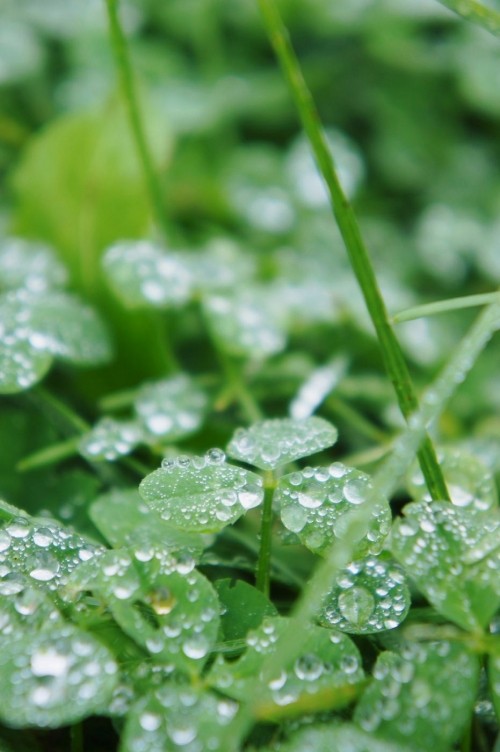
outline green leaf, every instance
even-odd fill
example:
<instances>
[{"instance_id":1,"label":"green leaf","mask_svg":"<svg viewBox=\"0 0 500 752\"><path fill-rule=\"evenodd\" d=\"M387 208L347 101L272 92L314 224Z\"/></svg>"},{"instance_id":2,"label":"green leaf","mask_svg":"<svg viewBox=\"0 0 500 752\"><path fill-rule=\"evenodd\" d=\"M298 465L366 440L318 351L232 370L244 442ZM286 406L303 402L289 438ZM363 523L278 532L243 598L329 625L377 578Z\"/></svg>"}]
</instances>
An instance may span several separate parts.
<instances>
[{"instance_id":1,"label":"green leaf","mask_svg":"<svg viewBox=\"0 0 500 752\"><path fill-rule=\"evenodd\" d=\"M120 105L108 104L100 110L63 115L31 139L14 176L14 187L17 199L14 225L16 232L46 240L62 254L78 288L92 294L101 278L98 261L101 250L119 238L134 238L148 231L151 217L148 195L144 185L141 165L131 139L129 124ZM148 136L156 165L164 160L169 147L168 131L162 118L148 108Z\"/></svg>"},{"instance_id":2,"label":"green leaf","mask_svg":"<svg viewBox=\"0 0 500 752\"><path fill-rule=\"evenodd\" d=\"M223 608L221 622L224 638L229 641L244 638L250 629L256 629L261 623L265 617L277 615L276 608L263 593L242 580L223 579L215 581L214 585Z\"/></svg>"},{"instance_id":3,"label":"green leaf","mask_svg":"<svg viewBox=\"0 0 500 752\"><path fill-rule=\"evenodd\" d=\"M27 327L31 330L30 341L33 347L50 353L55 357L80 365L95 365L107 362L111 357L111 345L105 326L95 311L76 297L67 293L51 291L20 300L29 312L26 322Z\"/></svg>"},{"instance_id":4,"label":"green leaf","mask_svg":"<svg viewBox=\"0 0 500 752\"><path fill-rule=\"evenodd\" d=\"M162 519L182 530L204 532L215 532L234 522L249 509L259 505L263 499L262 479L254 473L225 463L222 450L212 449L204 457L179 457L174 460L164 460L160 469L147 476L140 485L139 490L143 498L152 509L159 512Z\"/></svg>"},{"instance_id":5,"label":"green leaf","mask_svg":"<svg viewBox=\"0 0 500 752\"><path fill-rule=\"evenodd\" d=\"M141 442L143 435L141 428L136 422L119 420L108 417L104 417L87 433L83 435L79 443L79 451L83 457L92 461L101 460L114 461L130 453Z\"/></svg>"},{"instance_id":6,"label":"green leaf","mask_svg":"<svg viewBox=\"0 0 500 752\"><path fill-rule=\"evenodd\" d=\"M393 528L391 548L394 555L405 568L408 574L436 610L463 628L475 630L486 625L500 604L500 515L496 509L480 514L469 508L462 509L445 502L418 502L405 506L403 518L396 521Z\"/></svg>"},{"instance_id":7,"label":"green leaf","mask_svg":"<svg viewBox=\"0 0 500 752\"><path fill-rule=\"evenodd\" d=\"M342 538L349 523L350 512L362 506L369 497L372 482L368 475L339 463L333 463L328 467L306 468L299 472L295 472L280 478L274 498L279 505L281 520L286 528L296 534L305 546L315 553L325 553L334 541ZM380 498L375 505L370 503L370 528L365 538L360 539L355 551L355 556L363 556L369 553L378 553L390 529L391 515L388 499Z\"/></svg>"},{"instance_id":8,"label":"green leaf","mask_svg":"<svg viewBox=\"0 0 500 752\"><path fill-rule=\"evenodd\" d=\"M425 644L408 644L400 655L388 652L380 654L373 671L374 681L366 690L358 703L354 716L355 721L362 729L380 739L386 739L392 743L402 743L415 750L434 750L438 752L447 752L459 739L470 721L479 681L479 659L460 644L444 642Z\"/></svg>"},{"instance_id":9,"label":"green leaf","mask_svg":"<svg viewBox=\"0 0 500 752\"><path fill-rule=\"evenodd\" d=\"M135 752L139 749L143 752L177 752L180 748L185 752L199 752L203 750L222 750L226 747L223 741L228 725L238 710L237 703L195 687L167 683L141 700L131 711L128 718L119 752Z\"/></svg>"},{"instance_id":10,"label":"green leaf","mask_svg":"<svg viewBox=\"0 0 500 752\"><path fill-rule=\"evenodd\" d=\"M445 477L451 500L455 506L481 512L498 506L498 498L494 475L482 461L477 457L460 448L446 447L440 449L438 458ZM424 480L420 470L416 466L410 475L408 485L409 490L416 500L429 500Z\"/></svg>"},{"instance_id":11,"label":"green leaf","mask_svg":"<svg viewBox=\"0 0 500 752\"><path fill-rule=\"evenodd\" d=\"M3 688L0 709L0 719L10 727L57 727L73 723L90 715L105 712L117 680L117 667L110 652L92 636L70 625L56 625L43 632L24 631L1 639L0 664L0 681Z\"/></svg>"},{"instance_id":12,"label":"green leaf","mask_svg":"<svg viewBox=\"0 0 500 752\"><path fill-rule=\"evenodd\" d=\"M17 392L30 387L44 376L52 362L52 356L81 365L98 364L109 360L111 353L109 340L103 325L95 312L76 298L66 293L56 291L33 293L27 290L20 290L0 296L0 325L3 335L0 345L0 390L5 393Z\"/></svg>"},{"instance_id":13,"label":"green leaf","mask_svg":"<svg viewBox=\"0 0 500 752\"><path fill-rule=\"evenodd\" d=\"M167 440L172 441L190 434L199 429L203 421L208 405L208 401L206 395L187 374L180 374L169 379L145 384L140 388L134 401L134 408L140 423L146 435L144 440L154 443Z\"/></svg>"},{"instance_id":14,"label":"green leaf","mask_svg":"<svg viewBox=\"0 0 500 752\"><path fill-rule=\"evenodd\" d=\"M151 654L156 662L167 663L196 676L200 672L216 642L219 625L219 604L216 593L208 580L194 569L194 561L185 557L182 553L178 557L166 550L156 557L154 550L122 550L110 551L80 567L75 572L68 584L67 592L74 596L76 592L90 590L106 603L116 621L127 635Z\"/></svg>"},{"instance_id":15,"label":"green leaf","mask_svg":"<svg viewBox=\"0 0 500 752\"><path fill-rule=\"evenodd\" d=\"M282 752L323 752L332 752L337 750L347 752L409 752L410 748L398 743L393 743L386 740L379 740L371 733L367 733L351 724L345 723L340 726L336 726L331 723L327 725L318 725L304 728L293 734L289 741L282 748Z\"/></svg>"},{"instance_id":16,"label":"green leaf","mask_svg":"<svg viewBox=\"0 0 500 752\"><path fill-rule=\"evenodd\" d=\"M270 702L281 706L297 700L301 694L311 694L326 688L355 684L361 681L364 677L359 653L353 642L345 635L311 624L306 633L300 636L301 644L300 655L276 676L271 678L266 687L262 687L262 703ZM274 652L275 643L287 627L288 619L281 617L267 617L257 629L248 633L246 640L247 650L243 656L235 661L229 663L218 657L207 679L210 684L234 699L245 700L255 688L255 677L259 675Z\"/></svg>"},{"instance_id":17,"label":"green leaf","mask_svg":"<svg viewBox=\"0 0 500 752\"><path fill-rule=\"evenodd\" d=\"M185 555L198 559L203 549L210 541L200 535L179 531L161 519L143 500L135 488L128 490L115 490L96 499L90 508L89 515L96 526L113 547L127 545L136 552L142 549L151 551L157 554L167 551L181 551Z\"/></svg>"},{"instance_id":18,"label":"green leaf","mask_svg":"<svg viewBox=\"0 0 500 752\"><path fill-rule=\"evenodd\" d=\"M352 562L337 576L335 585L324 600L320 618L322 624L352 634L369 634L396 628L406 618L410 605L410 595L406 581L404 570L394 562L380 557L371 556L364 559Z\"/></svg>"},{"instance_id":19,"label":"green leaf","mask_svg":"<svg viewBox=\"0 0 500 752\"><path fill-rule=\"evenodd\" d=\"M203 298L204 317L215 340L222 349L233 355L251 358L264 358L283 350L286 344L286 337L281 318L265 289L246 286L230 292L208 295Z\"/></svg>"},{"instance_id":20,"label":"green leaf","mask_svg":"<svg viewBox=\"0 0 500 752\"><path fill-rule=\"evenodd\" d=\"M263 470L273 470L301 458L314 454L335 444L338 434L337 429L325 420L315 417L310 417L303 420L299 420L290 418L266 420L252 425L248 429L240 428L236 430L227 448L228 454L233 458L254 465Z\"/></svg>"},{"instance_id":21,"label":"green leaf","mask_svg":"<svg viewBox=\"0 0 500 752\"><path fill-rule=\"evenodd\" d=\"M20 238L11 237L4 240L0 245L0 286L5 289L14 289L23 287L33 292L37 292L64 287L69 279L66 269L57 259L54 252L45 244Z\"/></svg>"},{"instance_id":22,"label":"green leaf","mask_svg":"<svg viewBox=\"0 0 500 752\"><path fill-rule=\"evenodd\" d=\"M37 587L47 591L55 591L65 584L69 574L81 563L93 557L99 549L94 545L80 536L67 530L50 520L31 519L20 516L11 520L0 531L0 563L1 567L0 586L0 595L15 595L28 587Z\"/></svg>"},{"instance_id":23,"label":"green leaf","mask_svg":"<svg viewBox=\"0 0 500 752\"><path fill-rule=\"evenodd\" d=\"M132 308L141 307L165 308L182 305L188 300L191 294L192 281L190 272L181 254L167 251L147 240L131 241L118 242L107 250L102 261L105 274L114 293L125 305Z\"/></svg>"}]
</instances>

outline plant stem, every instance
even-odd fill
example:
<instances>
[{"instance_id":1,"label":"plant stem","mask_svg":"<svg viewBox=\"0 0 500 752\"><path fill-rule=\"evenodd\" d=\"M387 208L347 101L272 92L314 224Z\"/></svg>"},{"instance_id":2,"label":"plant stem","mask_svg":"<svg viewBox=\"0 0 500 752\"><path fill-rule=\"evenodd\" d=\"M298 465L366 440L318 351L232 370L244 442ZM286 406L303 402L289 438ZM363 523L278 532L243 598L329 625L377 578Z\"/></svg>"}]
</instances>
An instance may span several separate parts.
<instances>
[{"instance_id":1,"label":"plant stem","mask_svg":"<svg viewBox=\"0 0 500 752\"><path fill-rule=\"evenodd\" d=\"M266 472L264 479L264 485L265 491L263 504L261 521L260 544L256 574L256 587L267 596L269 596L270 588L270 571L272 539L272 525L273 519L272 504L276 481L272 472Z\"/></svg>"},{"instance_id":2,"label":"plant stem","mask_svg":"<svg viewBox=\"0 0 500 752\"><path fill-rule=\"evenodd\" d=\"M386 371L394 387L401 412L407 421L418 408L418 401L402 351L392 328L382 295L352 207L342 189L320 124L320 120L311 94L306 83L286 29L274 0L258 0L266 30L290 88L306 134L310 142L320 171L328 187L332 209L345 244L349 259L361 290L377 336ZM445 481L429 436L425 437L418 455L421 468L432 499L449 499Z\"/></svg>"},{"instance_id":3,"label":"plant stem","mask_svg":"<svg viewBox=\"0 0 500 752\"><path fill-rule=\"evenodd\" d=\"M439 0L439 2L465 19L481 26L496 36L500 36L500 13L492 8L486 6L475 0Z\"/></svg>"},{"instance_id":4,"label":"plant stem","mask_svg":"<svg viewBox=\"0 0 500 752\"><path fill-rule=\"evenodd\" d=\"M25 457L18 462L16 469L20 472L30 471L56 463L78 454L78 450L79 436L69 438L64 441L48 446Z\"/></svg>"},{"instance_id":5,"label":"plant stem","mask_svg":"<svg viewBox=\"0 0 500 752\"><path fill-rule=\"evenodd\" d=\"M227 353L215 345L218 357L225 375L231 395L236 398L241 408L246 420L251 423L262 420L263 416L260 407L247 387L244 381L242 374L241 369Z\"/></svg>"},{"instance_id":6,"label":"plant stem","mask_svg":"<svg viewBox=\"0 0 500 752\"><path fill-rule=\"evenodd\" d=\"M450 311L486 305L500 301L500 292L487 293L453 298L442 301L438 301L410 308L395 314L391 318L394 324L400 323L438 314L446 313Z\"/></svg>"},{"instance_id":7,"label":"plant stem","mask_svg":"<svg viewBox=\"0 0 500 752\"><path fill-rule=\"evenodd\" d=\"M153 161L147 140L141 115L137 93L134 84L133 75L127 42L119 17L119 0L105 0L108 18L110 38L117 68L120 85L132 135L143 172L145 183L156 219L164 234L168 236L168 224L163 197L159 180L155 171Z\"/></svg>"},{"instance_id":8,"label":"plant stem","mask_svg":"<svg viewBox=\"0 0 500 752\"><path fill-rule=\"evenodd\" d=\"M83 727L82 722L78 722L71 725L70 730L70 752L84 752Z\"/></svg>"},{"instance_id":9,"label":"plant stem","mask_svg":"<svg viewBox=\"0 0 500 752\"><path fill-rule=\"evenodd\" d=\"M326 406L336 415L345 421L362 435L371 440L378 443L386 443L389 438L387 434L368 420L365 416L342 399L333 394L326 399Z\"/></svg>"}]
</instances>

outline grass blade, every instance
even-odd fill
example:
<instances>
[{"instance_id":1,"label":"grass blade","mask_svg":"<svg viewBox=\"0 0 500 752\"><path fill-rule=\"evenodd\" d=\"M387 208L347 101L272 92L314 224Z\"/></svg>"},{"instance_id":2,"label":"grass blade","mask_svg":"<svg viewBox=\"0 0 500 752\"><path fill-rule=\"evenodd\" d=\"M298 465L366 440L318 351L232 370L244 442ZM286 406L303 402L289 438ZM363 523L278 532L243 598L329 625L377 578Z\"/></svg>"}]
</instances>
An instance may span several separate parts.
<instances>
[{"instance_id":1,"label":"grass blade","mask_svg":"<svg viewBox=\"0 0 500 752\"><path fill-rule=\"evenodd\" d=\"M375 329L386 370L393 385L402 414L407 420L418 408L418 402L405 359L392 327L354 211L341 186L321 127L319 117L310 91L303 76L301 68L274 0L258 0L265 27L290 88L306 134L313 150L318 167L328 187L333 212L346 247L347 252ZM422 471L432 499L449 499L445 482L430 438L426 436L422 443L418 456Z\"/></svg>"}]
</instances>

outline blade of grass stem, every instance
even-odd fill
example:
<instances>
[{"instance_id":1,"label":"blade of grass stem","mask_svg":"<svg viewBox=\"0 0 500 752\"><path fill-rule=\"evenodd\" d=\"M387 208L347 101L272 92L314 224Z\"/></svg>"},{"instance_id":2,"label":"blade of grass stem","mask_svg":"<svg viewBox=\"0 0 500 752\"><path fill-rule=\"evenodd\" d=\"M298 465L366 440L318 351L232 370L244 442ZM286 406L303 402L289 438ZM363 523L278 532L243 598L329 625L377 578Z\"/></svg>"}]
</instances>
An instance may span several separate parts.
<instances>
[{"instance_id":1,"label":"blade of grass stem","mask_svg":"<svg viewBox=\"0 0 500 752\"><path fill-rule=\"evenodd\" d=\"M236 752L253 724L258 700L261 694L260 681L264 686L298 655L302 644L298 636L306 632L311 621L320 608L324 597L336 576L350 562L357 541L368 531L373 507L382 494L390 497L410 465L429 425L437 419L459 384L463 381L495 331L500 328L500 304L493 304L483 311L458 346L447 364L423 397L420 411L413 416L408 427L395 443L393 451L373 478L372 490L363 505L350 513L344 537L333 545L326 556L317 567L297 603L287 628L276 643L275 652L267 660L260 678L248 694L249 699L242 707L228 730L227 752Z\"/></svg>"},{"instance_id":2,"label":"blade of grass stem","mask_svg":"<svg viewBox=\"0 0 500 752\"><path fill-rule=\"evenodd\" d=\"M134 81L133 74L127 42L119 17L119 0L105 0L107 12L111 44L114 56L123 98L133 138L142 169L145 183L156 220L163 232L168 236L168 222L160 184L155 168L146 136Z\"/></svg>"},{"instance_id":3,"label":"blade of grass stem","mask_svg":"<svg viewBox=\"0 0 500 752\"><path fill-rule=\"evenodd\" d=\"M264 480L264 485L265 491L261 519L260 543L256 574L256 587L269 597L270 587L270 574L271 558L272 536L272 526L273 518L272 503L276 482L273 473L266 473Z\"/></svg>"},{"instance_id":4,"label":"blade of grass stem","mask_svg":"<svg viewBox=\"0 0 500 752\"><path fill-rule=\"evenodd\" d=\"M344 241L350 262L361 290L376 333L385 367L394 388L402 414L407 420L418 408L418 401L401 348L393 330L368 252L364 243L354 211L341 186L322 129L316 107L278 9L274 0L258 0L265 28L289 86L305 132L309 140L319 169L328 187L333 213ZM445 481L431 439L425 436L418 454L419 462L432 499L449 499Z\"/></svg>"},{"instance_id":5,"label":"blade of grass stem","mask_svg":"<svg viewBox=\"0 0 500 752\"><path fill-rule=\"evenodd\" d=\"M476 0L437 0L443 5L465 19L481 26L496 36L500 36L500 13L492 8L484 5Z\"/></svg>"},{"instance_id":6,"label":"blade of grass stem","mask_svg":"<svg viewBox=\"0 0 500 752\"><path fill-rule=\"evenodd\" d=\"M395 314L391 317L392 322L396 324L421 318L449 312L450 311L486 305L500 301L500 292L496 292L465 296L439 301L409 308Z\"/></svg>"}]
</instances>

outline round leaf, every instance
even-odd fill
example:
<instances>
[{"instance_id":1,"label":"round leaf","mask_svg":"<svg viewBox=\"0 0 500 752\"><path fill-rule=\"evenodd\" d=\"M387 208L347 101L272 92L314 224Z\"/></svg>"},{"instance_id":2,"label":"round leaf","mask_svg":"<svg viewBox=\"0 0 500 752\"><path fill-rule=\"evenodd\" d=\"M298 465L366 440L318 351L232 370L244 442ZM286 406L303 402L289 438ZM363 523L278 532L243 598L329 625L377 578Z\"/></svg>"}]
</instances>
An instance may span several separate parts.
<instances>
[{"instance_id":1,"label":"round leaf","mask_svg":"<svg viewBox=\"0 0 500 752\"><path fill-rule=\"evenodd\" d=\"M151 443L167 440L171 441L190 434L197 430L201 426L207 407L208 401L204 392L198 388L191 378L186 374L180 374L170 379L146 384L141 387L134 402L134 408L140 423L146 434L145 439Z\"/></svg>"},{"instance_id":2,"label":"round leaf","mask_svg":"<svg viewBox=\"0 0 500 752\"><path fill-rule=\"evenodd\" d=\"M9 238L0 243L0 284L3 288L12 289L23 287L33 292L38 292L53 288L63 287L67 283L68 275L66 270L60 263L50 248L44 244L20 238Z\"/></svg>"},{"instance_id":3,"label":"round leaf","mask_svg":"<svg viewBox=\"0 0 500 752\"><path fill-rule=\"evenodd\" d=\"M271 678L262 692L262 701L270 701L280 706L297 700L301 694L310 694L328 688L354 684L362 680L364 676L359 653L353 642L345 635L312 625L301 637L301 654L277 675ZM259 675L274 652L276 642L287 627L287 619L280 617L270 617L265 619L257 629L249 632L246 641L248 647L246 652L239 660L229 663L220 658L215 664L207 679L212 685L237 700L244 700L254 689L255 677Z\"/></svg>"},{"instance_id":4,"label":"round leaf","mask_svg":"<svg viewBox=\"0 0 500 752\"><path fill-rule=\"evenodd\" d=\"M259 288L251 289L246 286L236 291L210 295L206 296L203 301L204 316L213 335L221 348L234 355L245 357L263 358L283 350L286 344L286 338L280 318L267 293Z\"/></svg>"},{"instance_id":5,"label":"round leaf","mask_svg":"<svg viewBox=\"0 0 500 752\"><path fill-rule=\"evenodd\" d=\"M354 561L337 576L335 586L325 598L320 618L321 623L347 633L356 634L368 634L396 628L405 618L410 606L410 596L403 569L395 563L379 557L370 556L362 560Z\"/></svg>"},{"instance_id":6,"label":"round leaf","mask_svg":"<svg viewBox=\"0 0 500 752\"><path fill-rule=\"evenodd\" d=\"M459 738L469 723L478 687L479 673L479 660L461 644L441 642L428 644L412 644L403 649L402 655L391 653L381 653L373 670L374 680L364 693L357 705L354 717L358 725L368 733L392 742L406 744L414 750L434 750L438 752L447 752Z\"/></svg>"},{"instance_id":7,"label":"round leaf","mask_svg":"<svg viewBox=\"0 0 500 752\"><path fill-rule=\"evenodd\" d=\"M0 706L0 719L8 725L16 727L37 726L57 727L69 724L91 715L105 711L117 680L117 667L110 652L90 635L68 624L51 628L50 632L24 632L1 640L0 661L0 681L3 688Z\"/></svg>"},{"instance_id":8,"label":"round leaf","mask_svg":"<svg viewBox=\"0 0 500 752\"><path fill-rule=\"evenodd\" d=\"M332 446L336 442L338 434L337 429L325 420L315 417L310 417L303 420L298 420L290 418L266 420L252 425L247 429L241 428L237 429L227 448L228 454L233 458L253 465L263 470L273 470L296 460L310 455Z\"/></svg>"},{"instance_id":9,"label":"round leaf","mask_svg":"<svg viewBox=\"0 0 500 752\"><path fill-rule=\"evenodd\" d=\"M191 292L191 274L181 255L165 251L148 240L132 241L120 241L108 249L103 259L103 266L110 285L117 297L130 307L143 307L164 308L183 304L189 299Z\"/></svg>"},{"instance_id":10,"label":"round leaf","mask_svg":"<svg viewBox=\"0 0 500 752\"><path fill-rule=\"evenodd\" d=\"M334 541L343 537L351 510L361 507L369 496L371 489L371 481L368 475L339 463L334 463L328 467L309 468L281 477L274 498L279 503L281 519L287 529L297 534L303 544L315 553L324 553ZM375 505L370 504L370 528L365 538L360 540L355 553L359 556L379 552L391 526L391 514L388 501L381 497Z\"/></svg>"},{"instance_id":11,"label":"round leaf","mask_svg":"<svg viewBox=\"0 0 500 752\"><path fill-rule=\"evenodd\" d=\"M139 491L146 502L166 521L175 527L183 530L205 532L215 532L234 522L249 509L260 504L263 499L262 479L253 473L224 463L224 453L219 450L210 450L204 457L180 457L175 460L164 460L162 468L148 475L140 484Z\"/></svg>"},{"instance_id":12,"label":"round leaf","mask_svg":"<svg viewBox=\"0 0 500 752\"><path fill-rule=\"evenodd\" d=\"M470 508L461 509L447 502L421 502L407 505L404 510L405 517L396 521L392 533L392 552L421 591L439 612L466 629L475 629L486 625L500 604L500 546L499 542L500 516L496 509L481 514Z\"/></svg>"},{"instance_id":13,"label":"round leaf","mask_svg":"<svg viewBox=\"0 0 500 752\"><path fill-rule=\"evenodd\" d=\"M143 434L140 427L134 421L121 421L106 416L98 422L90 431L82 437L79 443L79 450L83 457L92 461L101 460L114 461L125 455L129 454L140 442Z\"/></svg>"},{"instance_id":14,"label":"round leaf","mask_svg":"<svg viewBox=\"0 0 500 752\"><path fill-rule=\"evenodd\" d=\"M171 665L193 674L200 672L216 641L219 625L219 604L215 591L207 579L194 569L194 560L181 553L178 557L165 551L159 558L151 548L138 547L132 551L125 550L109 551L77 570L68 585L68 594L89 589L106 602L114 618L126 634L151 654L156 662Z\"/></svg>"},{"instance_id":15,"label":"round leaf","mask_svg":"<svg viewBox=\"0 0 500 752\"><path fill-rule=\"evenodd\" d=\"M129 715L122 742L121 752L166 752L177 752L181 749L185 752L199 752L203 750L221 750L225 748L223 740L230 722L238 710L238 706L235 702L194 687L165 683L164 685L143 699L134 707Z\"/></svg>"}]
</instances>

